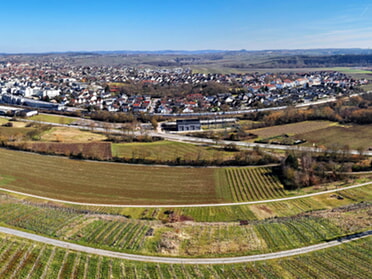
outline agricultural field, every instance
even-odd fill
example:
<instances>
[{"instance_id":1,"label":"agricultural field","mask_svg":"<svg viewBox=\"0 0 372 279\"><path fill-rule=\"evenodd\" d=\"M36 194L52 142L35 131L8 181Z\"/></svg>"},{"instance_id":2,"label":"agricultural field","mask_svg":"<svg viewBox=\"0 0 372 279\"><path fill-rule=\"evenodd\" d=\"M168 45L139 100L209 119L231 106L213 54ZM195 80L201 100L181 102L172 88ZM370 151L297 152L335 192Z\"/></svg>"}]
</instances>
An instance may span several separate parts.
<instances>
[{"instance_id":1,"label":"agricultural field","mask_svg":"<svg viewBox=\"0 0 372 279\"><path fill-rule=\"evenodd\" d=\"M16 227L31 231L35 233L38 233L50 236L56 236L58 231L72 222L76 218L82 217L82 215L73 210L59 208L55 208L48 206L35 206L28 204L23 204L18 202L12 203L5 198L1 196L0 207L2 213L0 217L0 222L7 225Z\"/></svg>"},{"instance_id":2,"label":"agricultural field","mask_svg":"<svg viewBox=\"0 0 372 279\"><path fill-rule=\"evenodd\" d=\"M230 152L225 152L212 147L208 147L204 146L185 143L165 141L157 141L159 142L147 143L128 143L112 144L112 152L113 156L129 159L133 158L137 158L153 160L166 162L169 161L176 161L178 158L189 161L194 160L206 160L210 161L219 159L222 160L226 160L233 159L234 154Z\"/></svg>"},{"instance_id":3,"label":"agricultural field","mask_svg":"<svg viewBox=\"0 0 372 279\"><path fill-rule=\"evenodd\" d=\"M318 145L323 145L327 147L348 145L351 149L355 149L362 148L367 149L372 146L372 125L359 125L354 124L350 125L338 126L333 126L315 131L301 132L296 135L298 138L307 140L307 144L310 145L314 144Z\"/></svg>"},{"instance_id":4,"label":"agricultural field","mask_svg":"<svg viewBox=\"0 0 372 279\"><path fill-rule=\"evenodd\" d=\"M340 67L337 67L333 68L329 68L329 70L336 71L343 73L352 75L355 74L368 74L372 76L372 71L370 70L360 68L356 68Z\"/></svg>"},{"instance_id":5,"label":"agricultural field","mask_svg":"<svg viewBox=\"0 0 372 279\"><path fill-rule=\"evenodd\" d=\"M316 131L328 129L333 126L338 125L337 123L329 121L303 121L305 122L292 123L290 124L278 125L270 127L255 129L246 131L258 135L259 138L268 138L277 136L285 134L292 136L297 135L301 135L305 133L319 133ZM298 137L301 138L301 136Z\"/></svg>"},{"instance_id":6,"label":"agricultural field","mask_svg":"<svg viewBox=\"0 0 372 279\"><path fill-rule=\"evenodd\" d=\"M212 255L216 257L238 255L246 255L297 248L321 242L348 234L364 231L371 228L371 218L369 214L372 205L368 202L312 212L306 207L310 201L298 202L302 209L299 214L288 213L288 217L277 217L260 220L253 215L250 219L243 219L245 223L239 222L195 222L188 216L183 217L189 222L182 222L182 218L177 218L177 213L170 210L158 209L138 218L127 216L112 215L91 211L58 206L49 203L37 204L4 195L0 197L0 209L3 213L0 217L0 223L9 226L89 246L118 251L151 255L169 255L189 257ZM282 206L274 205L262 208L268 211L274 208L281 212ZM155 220L156 214L161 215L163 219ZM244 212L244 207L239 209Z\"/></svg>"},{"instance_id":7,"label":"agricultural field","mask_svg":"<svg viewBox=\"0 0 372 279\"><path fill-rule=\"evenodd\" d=\"M216 207L169 207L160 209L158 208L126 208L110 207L72 206L79 210L86 210L104 214L110 214L128 216L134 219L161 220L168 220L168 216L164 212L172 212L177 216L185 216L197 222L235 222L241 220L260 220L268 218L282 217L286 217L302 213L316 210L331 209L335 207L343 206L361 202L367 202L372 200L372 184L355 189L344 190L334 194L323 194L312 197L295 199L291 200L249 205L220 206Z\"/></svg>"},{"instance_id":8,"label":"agricultural field","mask_svg":"<svg viewBox=\"0 0 372 279\"><path fill-rule=\"evenodd\" d=\"M369 92L367 91L372 91L372 83L370 82L371 83L361 86L361 87L363 90ZM370 78L371 80L371 77Z\"/></svg>"},{"instance_id":9,"label":"agricultural field","mask_svg":"<svg viewBox=\"0 0 372 279\"><path fill-rule=\"evenodd\" d=\"M245 168L206 168L150 166L134 165L104 162L94 162L70 159L62 157L37 155L38 154L0 149L0 162L1 176L13 178L2 186L12 190L62 200L88 203L111 204L142 204L147 205L176 204L202 204L262 200L303 194L305 191L284 191L283 187L272 173L270 168Z\"/></svg>"},{"instance_id":10,"label":"agricultural field","mask_svg":"<svg viewBox=\"0 0 372 279\"><path fill-rule=\"evenodd\" d=\"M286 278L368 278L372 271L370 263L372 247L372 241L371 237L347 243L334 247L306 254L273 260L250 262L241 264L205 265L186 265L147 263L143 263L99 256L72 251L1 234L0 239L0 277L5 279L12 278L27 278L31 279L48 278L167 278Z\"/></svg>"},{"instance_id":11,"label":"agricultural field","mask_svg":"<svg viewBox=\"0 0 372 279\"><path fill-rule=\"evenodd\" d=\"M136 221L126 220L122 218L102 217L97 219L85 221L85 226L81 226L80 229L73 228L73 233L69 236L67 236L68 240L85 244L109 248L110 249L114 249L118 251L124 251L137 252L142 251L147 252L145 246L149 238L154 232L154 228L152 228L150 223L145 221ZM71 231L67 231L67 235L71 234ZM158 226L160 225L154 222Z\"/></svg>"},{"instance_id":12,"label":"agricultural field","mask_svg":"<svg viewBox=\"0 0 372 279\"><path fill-rule=\"evenodd\" d=\"M243 255L261 253L266 253L276 251L287 250L321 242L327 239L330 239L343 233L336 225L332 224L332 220L328 220L323 218L301 217L295 217L291 218L263 221L241 226L234 226L230 224L212 225L202 225L189 226L181 229L182 235L178 252L182 256L212 256L217 257L221 255ZM164 240L160 242L165 246L169 234L164 233ZM172 239L175 239L176 233Z\"/></svg>"},{"instance_id":13,"label":"agricultural field","mask_svg":"<svg viewBox=\"0 0 372 279\"><path fill-rule=\"evenodd\" d=\"M280 198L288 196L288 191L285 191L277 176L273 175L271 168L225 168L218 171L224 173L220 175L221 179L221 196L230 197L233 201L238 202Z\"/></svg>"},{"instance_id":14,"label":"agricultural field","mask_svg":"<svg viewBox=\"0 0 372 279\"><path fill-rule=\"evenodd\" d=\"M170 204L203 203L217 203L223 201L216 193L213 168L176 168L120 164L101 162L89 162L51 156L45 156L29 153L0 149L0 167L2 176L12 177L13 181L5 185L9 189L59 199L92 203L127 204Z\"/></svg>"}]
</instances>

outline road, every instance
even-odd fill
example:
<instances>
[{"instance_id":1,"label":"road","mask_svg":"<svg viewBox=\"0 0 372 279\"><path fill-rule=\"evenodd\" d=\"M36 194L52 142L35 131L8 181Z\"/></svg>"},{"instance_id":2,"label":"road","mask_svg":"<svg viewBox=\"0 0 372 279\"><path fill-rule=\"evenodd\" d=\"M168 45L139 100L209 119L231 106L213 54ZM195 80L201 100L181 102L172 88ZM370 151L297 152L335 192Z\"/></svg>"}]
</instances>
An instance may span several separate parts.
<instances>
[{"instance_id":1,"label":"road","mask_svg":"<svg viewBox=\"0 0 372 279\"><path fill-rule=\"evenodd\" d=\"M173 133L169 133L151 132L145 132L150 136L160 137L170 141L174 141L192 143L215 144L223 145L234 144L234 145L249 148L258 147L268 149L279 150L298 151L318 153L322 153L326 151L321 148L313 147L295 146L268 144L257 143L234 141L218 140L208 139L188 136L184 136L179 134ZM127 134L119 129L111 129L100 127L95 126L95 127L87 125L85 126L79 125L63 124L47 122L40 121L26 120L28 119L22 121L33 122L55 126L75 128L78 129L88 129L97 132L105 132L120 134ZM357 150L350 150L346 152L352 155L358 155L361 153ZM372 151L363 151L363 155L368 156L372 156ZM141 135L141 132L135 131L137 132L133 132L134 135ZM340 150L336 153L344 153L345 151ZM102 125L102 123L96 122Z\"/></svg>"},{"instance_id":2,"label":"road","mask_svg":"<svg viewBox=\"0 0 372 279\"><path fill-rule=\"evenodd\" d=\"M226 203L204 204L200 204L166 205L130 205L110 204L88 203L68 201L64 200L45 197L12 190L4 188L0 188L0 191L21 195L29 197L41 199L49 201L56 202L73 205L88 206L100 207L135 208L174 208L207 207L235 206L244 205L248 205L266 203L278 202L297 199L311 197L324 194L332 193L345 190L354 188L361 187L372 184L372 182L368 182L349 186L331 190L314 193L283 198L275 199L264 200L243 202L235 203Z\"/></svg>"},{"instance_id":3,"label":"road","mask_svg":"<svg viewBox=\"0 0 372 279\"><path fill-rule=\"evenodd\" d=\"M67 242L41 236L25 232L4 227L0 227L0 232L14 236L23 238L42 243L76 251L103 256L128 260L146 262L173 264L229 264L250 262L274 259L285 257L294 256L336 246L352 241L370 236L372 234L372 230L331 241L305 247L289 250L271 253L247 256L222 258L182 258L147 256L116 252L84 246Z\"/></svg>"},{"instance_id":4,"label":"road","mask_svg":"<svg viewBox=\"0 0 372 279\"><path fill-rule=\"evenodd\" d=\"M296 151L311 152L316 153L323 153L326 151L324 149L315 147L295 146L272 144L255 143L247 142L236 141L218 140L208 139L188 136L184 136L179 134L173 133L147 132L148 136L160 137L170 141L173 141L189 143L200 143L204 144L213 145L217 144L222 145L234 144L234 145L248 148L252 148L257 147L261 148L277 150ZM118 134L125 134L127 133L117 129L110 129L99 127L92 127L76 125L66 124L62 124L46 122L38 121L26 120L22 120L25 121L34 122L44 124L63 127L67 127L79 129L88 129L92 130L96 132L106 132ZM356 150L350 150L346 153L353 155L360 155L360 151ZM372 151L363 151L363 155L368 156L372 156ZM133 132L133 135L141 135L141 132ZM345 151L340 150L334 152L338 153L344 153Z\"/></svg>"},{"instance_id":5,"label":"road","mask_svg":"<svg viewBox=\"0 0 372 279\"><path fill-rule=\"evenodd\" d=\"M325 152L325 150L321 148L314 147L296 146L280 145L274 144L266 144L246 142L237 141L233 141L219 140L216 143L216 140L200 138L188 136L178 135L180 134L160 133L156 133L150 132L149 135L154 136L162 137L168 140L173 141L185 142L194 143L215 144L224 145L233 144L237 146L245 147L250 148L257 147L269 149L280 150L288 150L308 152L321 153ZM348 153L354 155L358 155L361 153L357 150L349 150ZM363 151L363 155L368 156L372 156L372 151ZM346 152L341 150L340 150L335 152L340 153Z\"/></svg>"}]
</instances>

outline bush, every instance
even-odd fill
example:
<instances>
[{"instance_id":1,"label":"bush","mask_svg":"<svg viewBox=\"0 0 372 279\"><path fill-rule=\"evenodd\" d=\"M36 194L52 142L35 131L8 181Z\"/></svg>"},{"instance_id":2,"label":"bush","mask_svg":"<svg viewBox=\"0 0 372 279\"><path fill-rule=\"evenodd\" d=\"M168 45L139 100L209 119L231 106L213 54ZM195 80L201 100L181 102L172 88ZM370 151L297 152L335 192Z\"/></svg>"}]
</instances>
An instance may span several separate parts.
<instances>
[{"instance_id":1,"label":"bush","mask_svg":"<svg viewBox=\"0 0 372 279\"><path fill-rule=\"evenodd\" d=\"M224 146L224 150L230 152L235 152L239 151L239 149L237 145L233 143L229 143L231 144L228 144Z\"/></svg>"}]
</instances>

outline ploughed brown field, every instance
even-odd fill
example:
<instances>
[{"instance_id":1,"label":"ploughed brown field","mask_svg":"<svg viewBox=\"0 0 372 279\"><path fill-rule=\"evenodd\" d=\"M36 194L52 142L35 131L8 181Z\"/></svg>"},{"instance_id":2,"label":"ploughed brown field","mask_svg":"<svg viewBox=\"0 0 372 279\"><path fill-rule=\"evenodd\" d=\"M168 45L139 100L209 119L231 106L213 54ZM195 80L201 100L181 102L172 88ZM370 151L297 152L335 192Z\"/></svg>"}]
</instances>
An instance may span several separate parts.
<instances>
[{"instance_id":1,"label":"ploughed brown field","mask_svg":"<svg viewBox=\"0 0 372 279\"><path fill-rule=\"evenodd\" d=\"M157 167L158 166L126 165L122 164L73 160L67 158L41 155L30 153L0 149L0 177L7 177L0 182L0 186L10 179L6 184L6 188L27 193L65 200L92 203L119 204L193 204L222 202L217 193L214 169L210 168Z\"/></svg>"}]
</instances>

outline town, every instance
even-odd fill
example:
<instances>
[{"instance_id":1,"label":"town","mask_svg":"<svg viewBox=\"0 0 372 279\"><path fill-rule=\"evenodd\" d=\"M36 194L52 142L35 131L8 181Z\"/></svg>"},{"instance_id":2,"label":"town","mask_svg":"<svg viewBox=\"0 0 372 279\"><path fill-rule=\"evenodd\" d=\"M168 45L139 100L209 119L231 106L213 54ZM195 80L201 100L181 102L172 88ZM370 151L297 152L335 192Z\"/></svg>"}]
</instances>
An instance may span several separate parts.
<instances>
[{"instance_id":1,"label":"town","mask_svg":"<svg viewBox=\"0 0 372 279\"><path fill-rule=\"evenodd\" d=\"M215 74L194 73L189 69L176 68L172 69L146 69L122 66L74 66L65 61L38 61L30 63L0 61L0 101L6 104L19 105L42 109L66 111L87 110L105 110L113 112L140 112L160 115L242 111L254 108L262 108L304 104L324 99L340 96L348 96L358 91L358 86L367 84L369 80L363 79L357 80L337 71L322 71L299 73L257 73Z\"/></svg>"},{"instance_id":2,"label":"town","mask_svg":"<svg viewBox=\"0 0 372 279\"><path fill-rule=\"evenodd\" d=\"M0 279L99 278L153 279L352 278L371 279L372 223L372 1L273 1L72 1L1 1L0 81Z\"/></svg>"}]
</instances>

